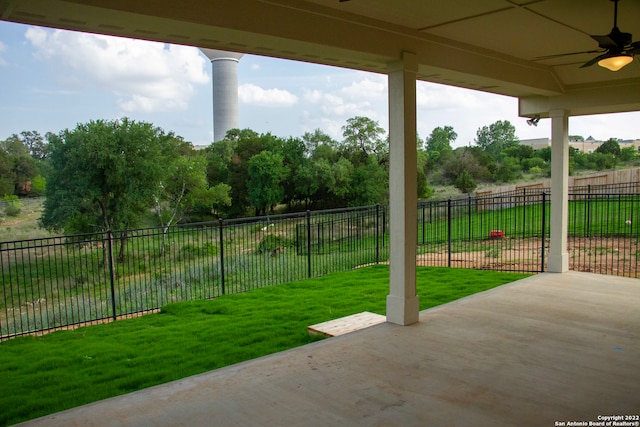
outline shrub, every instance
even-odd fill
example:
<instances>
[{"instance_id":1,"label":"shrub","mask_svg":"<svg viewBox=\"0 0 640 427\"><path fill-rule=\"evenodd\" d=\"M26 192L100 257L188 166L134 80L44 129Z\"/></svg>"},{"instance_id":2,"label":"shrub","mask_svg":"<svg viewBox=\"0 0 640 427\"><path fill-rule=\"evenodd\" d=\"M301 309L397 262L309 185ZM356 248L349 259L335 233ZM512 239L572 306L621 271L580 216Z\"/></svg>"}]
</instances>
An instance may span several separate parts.
<instances>
[{"instance_id":1,"label":"shrub","mask_svg":"<svg viewBox=\"0 0 640 427\"><path fill-rule=\"evenodd\" d=\"M536 166L529 168L529 172L534 175L537 176L542 174L542 170L540 167Z\"/></svg>"},{"instance_id":2,"label":"shrub","mask_svg":"<svg viewBox=\"0 0 640 427\"><path fill-rule=\"evenodd\" d=\"M260 242L256 250L257 254L275 254L277 251L289 246L291 246L291 242L283 236L270 234L264 237Z\"/></svg>"},{"instance_id":3,"label":"shrub","mask_svg":"<svg viewBox=\"0 0 640 427\"><path fill-rule=\"evenodd\" d=\"M18 199L18 196L14 195L8 195L10 196L5 196L3 200L7 203L4 211L6 215L14 217L21 213L21 208L23 207L23 203Z\"/></svg>"},{"instance_id":4,"label":"shrub","mask_svg":"<svg viewBox=\"0 0 640 427\"><path fill-rule=\"evenodd\" d=\"M471 175L467 170L463 170L461 174L456 178L454 186L458 189L463 193L471 193L477 186L476 182Z\"/></svg>"}]
</instances>

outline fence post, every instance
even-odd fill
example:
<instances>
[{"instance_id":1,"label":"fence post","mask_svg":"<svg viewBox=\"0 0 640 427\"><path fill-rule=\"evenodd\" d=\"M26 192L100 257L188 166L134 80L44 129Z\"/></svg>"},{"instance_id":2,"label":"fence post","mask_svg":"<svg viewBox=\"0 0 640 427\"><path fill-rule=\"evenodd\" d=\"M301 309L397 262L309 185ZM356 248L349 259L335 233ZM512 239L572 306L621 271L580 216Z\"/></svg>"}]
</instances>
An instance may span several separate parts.
<instances>
[{"instance_id":1,"label":"fence post","mask_svg":"<svg viewBox=\"0 0 640 427\"><path fill-rule=\"evenodd\" d=\"M450 197L447 201L447 222L448 232L447 230L448 236L448 267L451 267L452 259L451 253L452 251L452 211L451 213L452 207L452 201Z\"/></svg>"},{"instance_id":2,"label":"fence post","mask_svg":"<svg viewBox=\"0 0 640 427\"><path fill-rule=\"evenodd\" d=\"M468 238L470 243L472 240L472 212L471 205L472 207L471 198L471 194L469 194L468 197Z\"/></svg>"},{"instance_id":3,"label":"fence post","mask_svg":"<svg viewBox=\"0 0 640 427\"><path fill-rule=\"evenodd\" d=\"M224 245L223 238L224 220L221 218L219 218L219 229L220 251L220 261L221 283L221 292L223 296L225 293L225 280L224 257Z\"/></svg>"},{"instance_id":4,"label":"fence post","mask_svg":"<svg viewBox=\"0 0 640 427\"><path fill-rule=\"evenodd\" d=\"M107 241L108 249L108 264L110 276L110 283L112 302L112 317L114 321L117 320L116 306L115 283L115 273L113 251L113 235L110 229L107 232L108 243Z\"/></svg>"},{"instance_id":5,"label":"fence post","mask_svg":"<svg viewBox=\"0 0 640 427\"><path fill-rule=\"evenodd\" d=\"M526 188L523 188L522 205L523 217L522 234L522 238L525 239L526 237L526 222L527 202L527 192Z\"/></svg>"},{"instance_id":6,"label":"fence post","mask_svg":"<svg viewBox=\"0 0 640 427\"><path fill-rule=\"evenodd\" d=\"M422 202L421 210L422 216L422 244L425 245L425 202Z\"/></svg>"},{"instance_id":7,"label":"fence post","mask_svg":"<svg viewBox=\"0 0 640 427\"><path fill-rule=\"evenodd\" d=\"M307 251L308 255L307 259L308 275L309 279L312 275L311 264L311 215L310 210L306 211L307 233Z\"/></svg>"},{"instance_id":8,"label":"fence post","mask_svg":"<svg viewBox=\"0 0 640 427\"><path fill-rule=\"evenodd\" d=\"M590 229L591 207L591 184L588 184L587 189L587 207L585 231L585 237L590 237Z\"/></svg>"},{"instance_id":9,"label":"fence post","mask_svg":"<svg viewBox=\"0 0 640 427\"><path fill-rule=\"evenodd\" d=\"M384 248L386 244L385 239L385 238L387 223L386 214L387 216L388 205L384 205L382 212L382 245Z\"/></svg>"},{"instance_id":10,"label":"fence post","mask_svg":"<svg viewBox=\"0 0 640 427\"><path fill-rule=\"evenodd\" d=\"M542 238L541 245L542 249L541 254L541 265L540 272L544 272L545 259L546 229L546 193L542 191Z\"/></svg>"},{"instance_id":11,"label":"fence post","mask_svg":"<svg viewBox=\"0 0 640 427\"><path fill-rule=\"evenodd\" d=\"M379 262L379 215L380 205L376 203L376 207L375 214L376 212L375 221L375 230L376 228L375 237L376 244L375 263L378 264Z\"/></svg>"}]
</instances>

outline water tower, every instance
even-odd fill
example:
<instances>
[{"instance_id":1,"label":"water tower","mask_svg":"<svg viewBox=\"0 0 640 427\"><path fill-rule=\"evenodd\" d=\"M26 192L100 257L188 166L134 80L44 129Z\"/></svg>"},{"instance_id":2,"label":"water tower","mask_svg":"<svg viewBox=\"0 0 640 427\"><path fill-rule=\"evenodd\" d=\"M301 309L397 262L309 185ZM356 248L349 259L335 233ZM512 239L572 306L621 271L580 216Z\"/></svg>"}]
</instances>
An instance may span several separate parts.
<instances>
[{"instance_id":1,"label":"water tower","mask_svg":"<svg viewBox=\"0 0 640 427\"><path fill-rule=\"evenodd\" d=\"M238 128L238 79L237 75L238 63L243 54L217 50L202 48L200 50L211 60L212 66L213 110L213 118L214 142L223 140L228 130Z\"/></svg>"}]
</instances>

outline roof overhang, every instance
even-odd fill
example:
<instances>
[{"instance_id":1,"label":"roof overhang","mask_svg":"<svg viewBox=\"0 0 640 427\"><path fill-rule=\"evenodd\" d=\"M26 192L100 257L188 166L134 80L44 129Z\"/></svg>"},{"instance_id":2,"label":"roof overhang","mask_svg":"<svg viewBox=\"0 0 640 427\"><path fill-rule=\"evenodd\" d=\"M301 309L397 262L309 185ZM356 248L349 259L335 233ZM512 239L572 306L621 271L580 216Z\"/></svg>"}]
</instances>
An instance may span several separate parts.
<instances>
[{"instance_id":1,"label":"roof overhang","mask_svg":"<svg viewBox=\"0 0 640 427\"><path fill-rule=\"evenodd\" d=\"M614 73L596 66L580 69L580 62L594 55L578 55L540 61L539 57L567 49L585 50L597 47L588 34L605 33L610 25L610 2L603 0L586 0L579 2L568 0L461 0L447 2L422 0L353 0L346 2L335 0L187 0L180 2L163 0L0 0L0 19L27 24L158 41L282 58L382 73L405 52L415 53L418 63L418 80L478 90L521 98L520 114L524 116L546 115L550 108L563 108L572 114L590 114L640 110L640 57L620 72ZM640 34L640 21L628 16L640 16L640 7L636 2L626 1L621 4L620 28Z\"/></svg>"}]
</instances>

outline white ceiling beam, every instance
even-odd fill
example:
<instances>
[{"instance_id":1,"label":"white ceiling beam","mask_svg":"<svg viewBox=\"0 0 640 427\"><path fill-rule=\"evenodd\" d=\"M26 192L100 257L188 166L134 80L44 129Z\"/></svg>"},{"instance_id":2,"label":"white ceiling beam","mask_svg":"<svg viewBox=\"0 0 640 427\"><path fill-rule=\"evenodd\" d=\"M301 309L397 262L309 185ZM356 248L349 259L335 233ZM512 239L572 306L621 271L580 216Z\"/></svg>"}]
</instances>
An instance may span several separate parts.
<instances>
[{"instance_id":1,"label":"white ceiling beam","mask_svg":"<svg viewBox=\"0 0 640 427\"><path fill-rule=\"evenodd\" d=\"M546 97L542 96L524 97L519 99L519 115L523 117L532 117L537 115L543 118L548 118L551 110L566 110L572 116L587 115L605 113L640 111L640 83L636 80L627 80L609 84L598 87L569 87L564 95Z\"/></svg>"}]
</instances>

